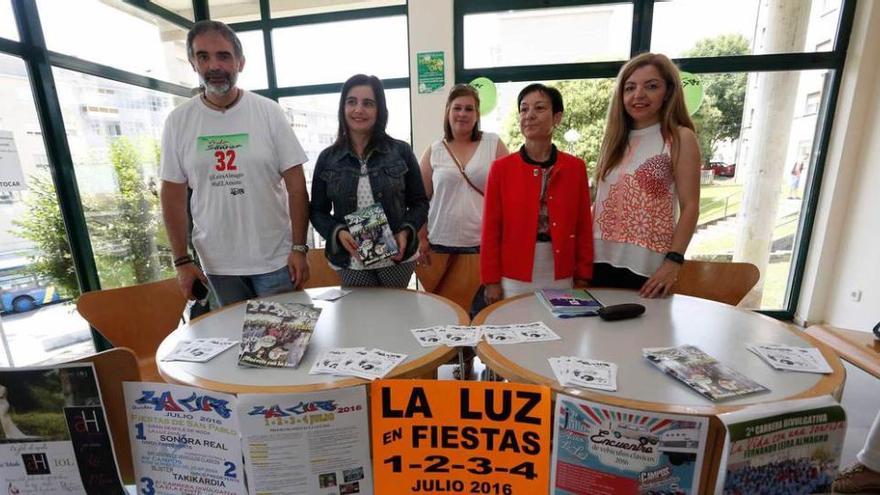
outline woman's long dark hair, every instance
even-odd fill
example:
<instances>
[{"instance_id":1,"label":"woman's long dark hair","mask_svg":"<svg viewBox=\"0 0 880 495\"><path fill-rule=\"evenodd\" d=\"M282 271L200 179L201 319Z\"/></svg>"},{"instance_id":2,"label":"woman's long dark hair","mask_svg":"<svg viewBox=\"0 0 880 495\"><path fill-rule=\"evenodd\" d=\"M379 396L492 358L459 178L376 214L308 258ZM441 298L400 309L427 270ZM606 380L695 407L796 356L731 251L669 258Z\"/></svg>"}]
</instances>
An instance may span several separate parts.
<instances>
[{"instance_id":1,"label":"woman's long dark hair","mask_svg":"<svg viewBox=\"0 0 880 495\"><path fill-rule=\"evenodd\" d=\"M354 86L368 86L372 88L377 106L377 116L370 140L367 146L367 150L373 149L380 143L389 139L386 130L388 118L388 112L384 88L380 79L372 75L356 74L348 79L344 84L341 91L338 110L338 132L336 140L333 145L334 148L343 147L350 147L350 140L345 119L345 104L348 93Z\"/></svg>"}]
</instances>

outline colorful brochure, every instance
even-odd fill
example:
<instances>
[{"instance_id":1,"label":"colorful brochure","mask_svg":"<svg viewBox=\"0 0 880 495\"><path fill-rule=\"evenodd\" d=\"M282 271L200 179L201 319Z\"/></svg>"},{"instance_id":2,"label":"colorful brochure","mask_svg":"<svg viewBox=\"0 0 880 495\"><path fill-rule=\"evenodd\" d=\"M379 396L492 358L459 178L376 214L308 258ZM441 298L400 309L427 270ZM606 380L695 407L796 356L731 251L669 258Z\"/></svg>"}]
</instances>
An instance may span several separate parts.
<instances>
[{"instance_id":1,"label":"colorful brochure","mask_svg":"<svg viewBox=\"0 0 880 495\"><path fill-rule=\"evenodd\" d=\"M349 231L358 245L358 254L364 266L368 266L385 259L398 254L398 247L381 204L376 203L345 216Z\"/></svg>"},{"instance_id":2,"label":"colorful brochure","mask_svg":"<svg viewBox=\"0 0 880 495\"><path fill-rule=\"evenodd\" d=\"M602 307L601 303L585 289L542 289L535 291L536 296L541 303L550 310L553 315L558 317L565 316L589 316L598 314L598 310Z\"/></svg>"},{"instance_id":3,"label":"colorful brochure","mask_svg":"<svg viewBox=\"0 0 880 495\"><path fill-rule=\"evenodd\" d=\"M756 393L770 390L716 360L694 345L683 345L677 347L655 348L643 348L643 354L649 361L660 369L684 383L705 397L713 401L729 400Z\"/></svg>"},{"instance_id":4,"label":"colorful brochure","mask_svg":"<svg viewBox=\"0 0 880 495\"><path fill-rule=\"evenodd\" d=\"M255 367L297 367L307 347L322 310L313 306L295 303L281 303L258 299L248 301L243 327L239 361L240 365Z\"/></svg>"},{"instance_id":5,"label":"colorful brochure","mask_svg":"<svg viewBox=\"0 0 880 495\"><path fill-rule=\"evenodd\" d=\"M558 394L555 409L551 474L551 493L556 495L633 494L699 494L700 478L707 442L708 418L704 417L655 413L609 406Z\"/></svg>"}]
</instances>

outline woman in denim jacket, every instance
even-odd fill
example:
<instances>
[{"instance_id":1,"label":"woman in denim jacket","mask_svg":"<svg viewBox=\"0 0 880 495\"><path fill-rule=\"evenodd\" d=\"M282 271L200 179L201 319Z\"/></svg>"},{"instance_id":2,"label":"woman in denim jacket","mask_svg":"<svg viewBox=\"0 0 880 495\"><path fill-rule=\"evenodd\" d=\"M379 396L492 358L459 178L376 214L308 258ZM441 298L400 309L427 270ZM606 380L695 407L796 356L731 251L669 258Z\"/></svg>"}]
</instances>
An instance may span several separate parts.
<instances>
[{"instance_id":1,"label":"woman in denim jacket","mask_svg":"<svg viewBox=\"0 0 880 495\"><path fill-rule=\"evenodd\" d=\"M338 112L339 128L336 142L319 154L313 175L310 206L310 219L315 228L327 241L325 253L332 266L340 272L343 286L376 286L405 288L410 280L418 253L418 231L426 221L429 204L421 178L418 163L408 144L390 137L385 132L388 116L384 90L380 80L374 76L358 74L346 81L342 89ZM358 254L358 245L348 229L344 216L376 203L382 206L399 251L397 255L365 266Z\"/></svg>"}]
</instances>

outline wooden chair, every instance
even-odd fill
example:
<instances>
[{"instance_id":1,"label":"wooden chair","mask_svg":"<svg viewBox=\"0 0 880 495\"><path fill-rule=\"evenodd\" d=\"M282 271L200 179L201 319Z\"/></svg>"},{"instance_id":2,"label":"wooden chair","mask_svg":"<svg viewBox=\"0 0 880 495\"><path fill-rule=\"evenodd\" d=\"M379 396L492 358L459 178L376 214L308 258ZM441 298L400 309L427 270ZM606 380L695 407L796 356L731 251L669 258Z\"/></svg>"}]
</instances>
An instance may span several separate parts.
<instances>
[{"instance_id":1,"label":"wooden chair","mask_svg":"<svg viewBox=\"0 0 880 495\"><path fill-rule=\"evenodd\" d=\"M307 258L309 263L310 277L303 288L312 288L333 286L337 286L341 285L341 279L338 273L330 267L329 263L325 256L325 250L322 248L308 250Z\"/></svg>"},{"instance_id":2,"label":"wooden chair","mask_svg":"<svg viewBox=\"0 0 880 495\"><path fill-rule=\"evenodd\" d=\"M134 483L133 465L127 418L127 411L124 396L122 382L129 381L140 381L138 358L132 350L123 347L119 347L78 359L72 362L92 362L95 368L107 420L111 433L114 448L123 483L129 484Z\"/></svg>"},{"instance_id":3,"label":"wooden chair","mask_svg":"<svg viewBox=\"0 0 880 495\"><path fill-rule=\"evenodd\" d=\"M162 381L155 362L155 353L164 338L179 325L186 301L180 291L176 280L172 278L156 282L121 288L83 293L77 303L77 308L81 316L85 319L115 346L131 348L137 357L141 376L147 381Z\"/></svg>"},{"instance_id":4,"label":"wooden chair","mask_svg":"<svg viewBox=\"0 0 880 495\"><path fill-rule=\"evenodd\" d=\"M469 313L474 295L480 285L480 254L460 254L454 255L431 253L431 266L420 266L416 268L416 274L425 291L445 297L453 301Z\"/></svg>"},{"instance_id":5,"label":"wooden chair","mask_svg":"<svg viewBox=\"0 0 880 495\"><path fill-rule=\"evenodd\" d=\"M736 306L757 283L760 277L760 273L756 266L750 263L732 262L716 262L687 260L679 273L678 280L673 287L672 293L694 296Z\"/></svg>"}]
</instances>

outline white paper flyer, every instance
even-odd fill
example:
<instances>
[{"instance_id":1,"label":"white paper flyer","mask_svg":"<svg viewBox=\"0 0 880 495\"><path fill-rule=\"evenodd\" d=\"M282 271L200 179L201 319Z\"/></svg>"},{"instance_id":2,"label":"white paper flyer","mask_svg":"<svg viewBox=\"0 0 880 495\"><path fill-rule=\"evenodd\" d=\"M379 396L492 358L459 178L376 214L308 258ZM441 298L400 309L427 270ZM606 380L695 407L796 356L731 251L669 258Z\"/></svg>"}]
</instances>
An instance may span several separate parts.
<instances>
[{"instance_id":1,"label":"white paper flyer","mask_svg":"<svg viewBox=\"0 0 880 495\"><path fill-rule=\"evenodd\" d=\"M205 495L211 494L230 495L243 495L247 493L241 464L242 454L233 395L164 383L125 382L124 387L134 468L139 493Z\"/></svg>"},{"instance_id":2,"label":"white paper flyer","mask_svg":"<svg viewBox=\"0 0 880 495\"><path fill-rule=\"evenodd\" d=\"M248 476L248 488L252 494L272 493L347 494L372 495L373 487L369 447L370 443L365 386L288 395L243 394L238 397L238 413Z\"/></svg>"}]
</instances>

